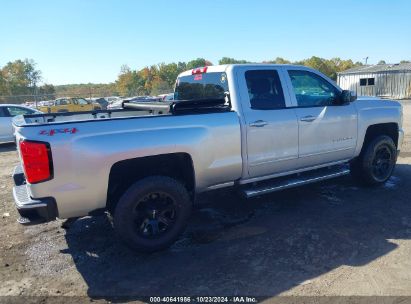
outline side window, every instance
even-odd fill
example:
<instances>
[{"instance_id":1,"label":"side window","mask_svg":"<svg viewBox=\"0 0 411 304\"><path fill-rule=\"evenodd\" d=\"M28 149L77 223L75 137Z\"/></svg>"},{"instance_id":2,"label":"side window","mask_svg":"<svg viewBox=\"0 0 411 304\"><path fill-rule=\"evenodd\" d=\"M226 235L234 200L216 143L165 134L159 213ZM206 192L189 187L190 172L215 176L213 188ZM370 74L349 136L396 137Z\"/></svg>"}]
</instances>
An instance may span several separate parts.
<instances>
[{"instance_id":1,"label":"side window","mask_svg":"<svg viewBox=\"0 0 411 304\"><path fill-rule=\"evenodd\" d=\"M266 110L273 109L285 108L285 101L283 92L279 76L277 71L273 70L250 70L245 72L245 77L247 85L251 106L252 109Z\"/></svg>"},{"instance_id":2,"label":"side window","mask_svg":"<svg viewBox=\"0 0 411 304\"><path fill-rule=\"evenodd\" d=\"M60 99L55 101L57 102L54 104L59 105L67 105L68 103L66 99Z\"/></svg>"},{"instance_id":3,"label":"side window","mask_svg":"<svg viewBox=\"0 0 411 304\"><path fill-rule=\"evenodd\" d=\"M78 97L77 101L79 105L87 105L88 103L85 99L79 98Z\"/></svg>"},{"instance_id":4,"label":"side window","mask_svg":"<svg viewBox=\"0 0 411 304\"><path fill-rule=\"evenodd\" d=\"M375 78L360 78L360 86L368 86L366 85L370 86L375 85Z\"/></svg>"},{"instance_id":5,"label":"side window","mask_svg":"<svg viewBox=\"0 0 411 304\"><path fill-rule=\"evenodd\" d=\"M316 74L308 71L294 70L289 70L288 72L291 79L292 84L295 95L297 100L298 106L304 107L325 106L331 105L335 102L339 95L339 91L331 84L328 81Z\"/></svg>"},{"instance_id":6,"label":"side window","mask_svg":"<svg viewBox=\"0 0 411 304\"><path fill-rule=\"evenodd\" d=\"M3 117L7 117L6 113L5 112L3 107L0 107L0 118Z\"/></svg>"},{"instance_id":7,"label":"side window","mask_svg":"<svg viewBox=\"0 0 411 304\"><path fill-rule=\"evenodd\" d=\"M10 116L23 115L32 114L34 111L27 109L19 107L15 107L11 106L9 107L7 107L8 113L9 111Z\"/></svg>"}]
</instances>

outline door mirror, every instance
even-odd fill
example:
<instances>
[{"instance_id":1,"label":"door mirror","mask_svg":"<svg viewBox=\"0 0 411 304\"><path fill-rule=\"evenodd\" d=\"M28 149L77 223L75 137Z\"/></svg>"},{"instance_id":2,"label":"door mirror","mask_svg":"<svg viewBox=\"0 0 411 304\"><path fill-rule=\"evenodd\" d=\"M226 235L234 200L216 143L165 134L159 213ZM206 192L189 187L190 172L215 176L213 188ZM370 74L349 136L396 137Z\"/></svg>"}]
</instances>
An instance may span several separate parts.
<instances>
[{"instance_id":1,"label":"door mirror","mask_svg":"<svg viewBox=\"0 0 411 304\"><path fill-rule=\"evenodd\" d=\"M356 100L357 98L356 92L348 90L344 90L341 92L340 99L340 104L347 104Z\"/></svg>"}]
</instances>

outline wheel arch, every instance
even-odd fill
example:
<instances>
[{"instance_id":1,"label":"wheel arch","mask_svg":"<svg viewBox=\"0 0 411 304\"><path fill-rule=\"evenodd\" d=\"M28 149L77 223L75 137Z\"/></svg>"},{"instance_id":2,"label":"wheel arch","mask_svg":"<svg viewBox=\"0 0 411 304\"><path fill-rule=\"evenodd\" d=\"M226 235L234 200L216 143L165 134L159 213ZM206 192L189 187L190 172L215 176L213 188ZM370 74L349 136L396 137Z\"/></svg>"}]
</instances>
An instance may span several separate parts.
<instances>
[{"instance_id":1,"label":"wheel arch","mask_svg":"<svg viewBox=\"0 0 411 304\"><path fill-rule=\"evenodd\" d=\"M107 192L107 199L106 206L109 211L113 212L116 204L123 193L136 181L149 176L167 176L175 179L181 182L186 188L189 193L192 200L194 200L196 184L195 181L195 175L193 162L191 156L187 153L182 152L180 153L173 153L142 157L119 161L113 164L110 170Z\"/></svg>"},{"instance_id":2,"label":"wheel arch","mask_svg":"<svg viewBox=\"0 0 411 304\"><path fill-rule=\"evenodd\" d=\"M385 123L375 124L368 126L365 135L361 150L362 154L364 150L367 145L374 139L378 136L382 135L386 135L390 137L393 141L397 148L398 148L399 127L397 123L393 122L389 123Z\"/></svg>"}]
</instances>

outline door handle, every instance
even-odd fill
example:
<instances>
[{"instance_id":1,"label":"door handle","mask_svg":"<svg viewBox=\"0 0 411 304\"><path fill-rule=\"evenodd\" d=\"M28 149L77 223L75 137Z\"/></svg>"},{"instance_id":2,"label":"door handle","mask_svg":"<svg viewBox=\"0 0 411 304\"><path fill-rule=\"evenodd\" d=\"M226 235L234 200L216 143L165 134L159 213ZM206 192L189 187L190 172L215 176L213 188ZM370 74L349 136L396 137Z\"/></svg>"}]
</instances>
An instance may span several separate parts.
<instances>
[{"instance_id":1,"label":"door handle","mask_svg":"<svg viewBox=\"0 0 411 304\"><path fill-rule=\"evenodd\" d=\"M259 120L255 121L249 124L250 127L263 127L269 123L267 122L262 120Z\"/></svg>"},{"instance_id":2,"label":"door handle","mask_svg":"<svg viewBox=\"0 0 411 304\"><path fill-rule=\"evenodd\" d=\"M311 122L315 120L316 118L315 116L309 115L307 116L305 116L300 119L300 121L309 122Z\"/></svg>"}]
</instances>

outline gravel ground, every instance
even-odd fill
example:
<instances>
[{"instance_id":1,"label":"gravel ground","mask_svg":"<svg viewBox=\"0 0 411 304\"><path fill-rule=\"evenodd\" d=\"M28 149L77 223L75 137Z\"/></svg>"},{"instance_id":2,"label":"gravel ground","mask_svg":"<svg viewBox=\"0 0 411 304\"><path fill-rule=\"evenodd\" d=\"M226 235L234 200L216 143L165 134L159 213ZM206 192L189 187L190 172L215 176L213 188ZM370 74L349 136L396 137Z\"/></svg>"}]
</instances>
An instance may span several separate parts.
<instances>
[{"instance_id":1,"label":"gravel ground","mask_svg":"<svg viewBox=\"0 0 411 304\"><path fill-rule=\"evenodd\" d=\"M75 222L66 230L61 227L63 220L26 228L16 223L17 213L13 205L11 171L18 162L14 145L0 145L0 296L28 296L27 301L31 299L49 301L46 296L85 296L81 299L97 301L115 300L117 296L128 296L127 300L143 300L144 296L199 295L254 295L266 300L276 296L411 296L411 206L410 202L411 176L411 136L407 135L394 175L384 186L373 188L360 188L348 177L269 195L247 201L226 190L204 196L196 209L186 232L173 247L166 251L148 255L133 252L117 240L106 216L83 218ZM411 103L404 102L404 120L406 133L411 134ZM80 298L56 297L52 301L60 299L64 302ZM9 301L23 299L20 297L9 297Z\"/></svg>"}]
</instances>

